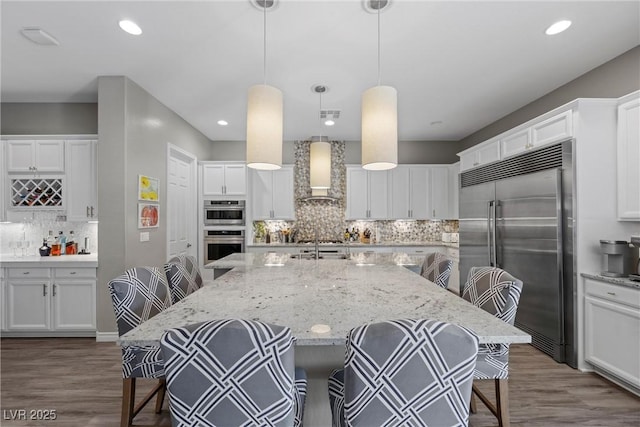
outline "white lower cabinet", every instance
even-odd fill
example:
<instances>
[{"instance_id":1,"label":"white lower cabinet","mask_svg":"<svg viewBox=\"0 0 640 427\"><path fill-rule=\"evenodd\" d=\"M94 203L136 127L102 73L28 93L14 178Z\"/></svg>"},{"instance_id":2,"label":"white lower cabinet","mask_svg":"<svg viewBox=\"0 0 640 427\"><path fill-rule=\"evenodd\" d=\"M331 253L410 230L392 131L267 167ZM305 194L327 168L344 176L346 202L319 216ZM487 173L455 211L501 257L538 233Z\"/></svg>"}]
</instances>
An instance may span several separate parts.
<instances>
[{"instance_id":1,"label":"white lower cabinet","mask_svg":"<svg viewBox=\"0 0 640 427\"><path fill-rule=\"evenodd\" d=\"M584 346L585 360L594 366L598 372L608 376L613 376L613 380L621 381L628 387L635 388L635 393L640 393L640 290L585 278L584 282L585 286L585 342Z\"/></svg>"},{"instance_id":2,"label":"white lower cabinet","mask_svg":"<svg viewBox=\"0 0 640 427\"><path fill-rule=\"evenodd\" d=\"M7 273L5 294L6 328L7 332L25 333L29 335L55 336L60 335L79 335L94 336L96 328L96 268L8 268Z\"/></svg>"}]
</instances>

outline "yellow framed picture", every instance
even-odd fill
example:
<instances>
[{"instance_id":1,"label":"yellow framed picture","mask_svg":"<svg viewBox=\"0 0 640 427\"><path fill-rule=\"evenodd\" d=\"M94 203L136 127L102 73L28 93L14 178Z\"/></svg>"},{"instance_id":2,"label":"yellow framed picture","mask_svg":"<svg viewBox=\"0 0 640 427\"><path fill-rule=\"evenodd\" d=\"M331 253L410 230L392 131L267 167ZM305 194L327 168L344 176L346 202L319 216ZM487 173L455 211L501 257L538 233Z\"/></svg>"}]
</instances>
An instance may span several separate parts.
<instances>
[{"instance_id":1,"label":"yellow framed picture","mask_svg":"<svg viewBox=\"0 0 640 427\"><path fill-rule=\"evenodd\" d=\"M138 200L158 202L159 200L159 179L143 175L139 175L138 182Z\"/></svg>"}]
</instances>

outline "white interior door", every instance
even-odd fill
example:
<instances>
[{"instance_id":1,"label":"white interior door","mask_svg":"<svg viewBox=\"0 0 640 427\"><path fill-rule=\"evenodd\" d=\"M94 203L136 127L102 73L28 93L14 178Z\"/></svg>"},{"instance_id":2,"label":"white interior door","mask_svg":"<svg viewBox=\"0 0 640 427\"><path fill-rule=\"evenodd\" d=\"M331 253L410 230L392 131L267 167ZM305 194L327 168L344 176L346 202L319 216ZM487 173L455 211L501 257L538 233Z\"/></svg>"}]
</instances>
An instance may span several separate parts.
<instances>
[{"instance_id":1,"label":"white interior door","mask_svg":"<svg viewBox=\"0 0 640 427\"><path fill-rule=\"evenodd\" d=\"M196 181L197 165L196 157L175 146L168 144L167 168L167 209L168 213L167 222L168 226L167 235L167 259L182 254L197 257L197 199L196 195L197 189Z\"/></svg>"}]
</instances>

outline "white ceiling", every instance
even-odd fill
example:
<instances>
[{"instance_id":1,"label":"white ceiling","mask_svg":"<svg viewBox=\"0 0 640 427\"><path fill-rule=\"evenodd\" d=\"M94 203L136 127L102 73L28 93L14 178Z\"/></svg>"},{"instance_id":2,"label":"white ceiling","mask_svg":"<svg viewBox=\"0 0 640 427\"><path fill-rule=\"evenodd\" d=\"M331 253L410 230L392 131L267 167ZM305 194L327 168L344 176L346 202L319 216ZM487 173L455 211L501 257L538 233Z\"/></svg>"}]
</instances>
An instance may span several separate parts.
<instances>
[{"instance_id":1,"label":"white ceiling","mask_svg":"<svg viewBox=\"0 0 640 427\"><path fill-rule=\"evenodd\" d=\"M97 102L97 76L120 75L128 76L212 140L245 140L247 88L263 82L263 14L247 0L207 1L1 1L1 102ZM394 0L381 15L381 83L398 89L399 135L400 140L458 140L640 44L640 1L424 1ZM360 94L377 83L377 16L365 11L362 0L325 1L278 0L276 8L267 12L267 83L284 91L285 140L305 139L320 132L319 97L310 89L318 83L330 87L322 100L323 109L341 109L341 117L333 128L323 128L322 133L334 139L360 140ZM60 46L38 46L20 35L21 27L42 27L59 40ZM560 19L572 19L573 25L565 32L552 37L543 34L547 26ZM134 37L120 30L117 22L124 17L138 22L144 33ZM215 123L222 118L230 123L224 128Z\"/></svg>"}]
</instances>

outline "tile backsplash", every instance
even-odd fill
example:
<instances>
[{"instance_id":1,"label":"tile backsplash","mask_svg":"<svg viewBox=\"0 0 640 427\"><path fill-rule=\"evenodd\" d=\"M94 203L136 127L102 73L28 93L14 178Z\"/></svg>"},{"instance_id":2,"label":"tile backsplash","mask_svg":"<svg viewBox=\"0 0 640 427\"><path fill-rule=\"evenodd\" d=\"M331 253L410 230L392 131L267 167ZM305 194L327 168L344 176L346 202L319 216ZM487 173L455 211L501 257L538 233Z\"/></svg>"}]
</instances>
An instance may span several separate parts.
<instances>
[{"instance_id":1,"label":"tile backsplash","mask_svg":"<svg viewBox=\"0 0 640 427\"><path fill-rule=\"evenodd\" d=\"M79 251L84 247L84 238L88 237L88 244L87 251L94 253L97 251L98 223L58 221L58 212L48 211L41 211L33 213L33 219L31 214L21 222L5 223L0 224L0 254L13 255L14 253L13 242L20 241L24 241L29 242L29 247L25 249L25 256L34 255L38 255L38 249L42 244L42 239L49 236L49 229L53 234L55 238L60 230L68 237L73 230ZM22 253L22 249L14 251L19 255Z\"/></svg>"}]
</instances>

